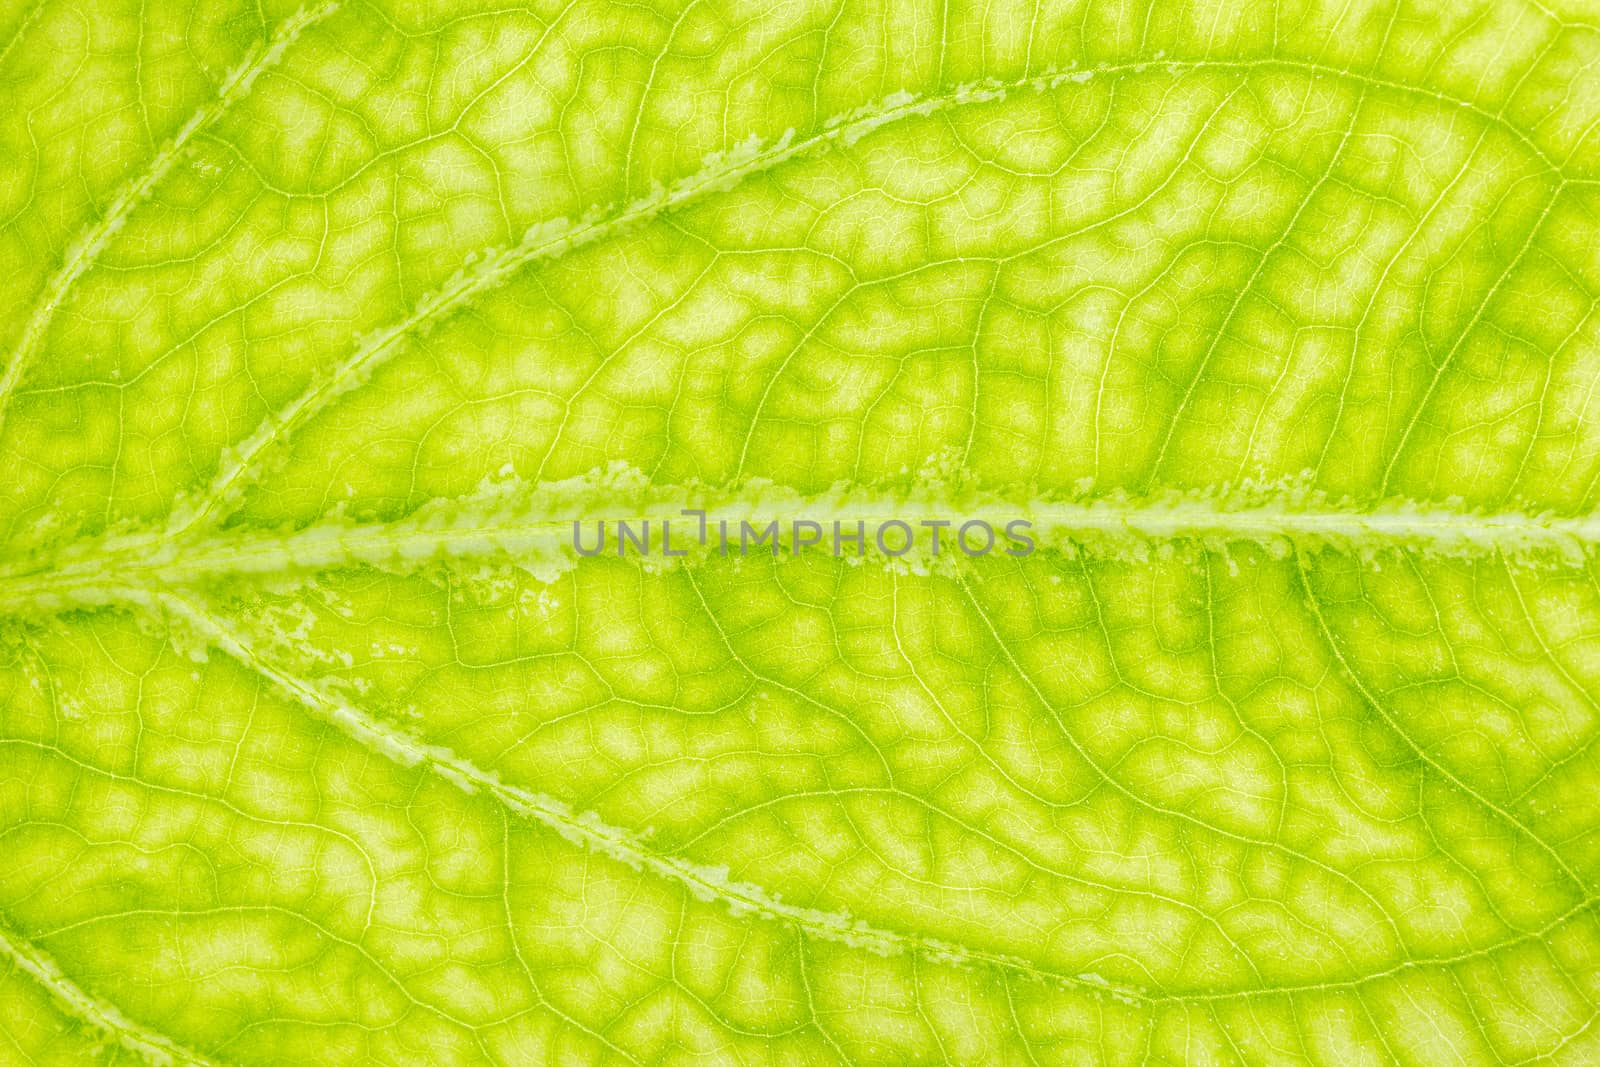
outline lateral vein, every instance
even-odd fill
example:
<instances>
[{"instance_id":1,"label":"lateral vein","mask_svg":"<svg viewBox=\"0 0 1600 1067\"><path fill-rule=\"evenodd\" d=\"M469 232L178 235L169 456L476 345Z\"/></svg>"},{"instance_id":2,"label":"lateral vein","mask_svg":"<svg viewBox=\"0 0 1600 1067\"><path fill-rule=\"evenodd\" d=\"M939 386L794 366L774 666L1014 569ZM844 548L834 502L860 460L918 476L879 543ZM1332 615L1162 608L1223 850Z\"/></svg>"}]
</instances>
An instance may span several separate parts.
<instances>
[{"instance_id":1,"label":"lateral vein","mask_svg":"<svg viewBox=\"0 0 1600 1067\"><path fill-rule=\"evenodd\" d=\"M244 96L261 73L278 63L291 45L310 26L328 17L337 7L336 0L304 7L281 23L271 36L254 47L222 80L216 96L196 110L160 148L144 169L129 179L115 193L105 211L79 231L68 245L61 265L48 280L26 319L20 336L0 374L0 432L4 426L11 399L21 379L36 358L49 327L73 286L93 265L135 209L172 170L193 138L224 115Z\"/></svg>"},{"instance_id":2,"label":"lateral vein","mask_svg":"<svg viewBox=\"0 0 1600 1067\"><path fill-rule=\"evenodd\" d=\"M400 727L376 717L259 655L244 638L202 607L181 596L170 593L160 598L160 606L194 631L196 635L265 678L315 716L330 723L364 747L403 767L421 767L470 794L488 795L512 813L550 829L569 842L594 851L638 871L646 871L681 885L699 900L721 902L737 915L750 914L791 924L810 936L885 956L914 953L939 963L1023 973L1034 979L1087 988L1132 1002L1147 999L1145 991L1112 983L1098 975L1058 973L1020 956L876 926L846 914L788 903L761 886L732 879L727 871L653 849L631 831L607 824L594 813L574 811L562 801L507 782L447 748L424 741Z\"/></svg>"},{"instance_id":3,"label":"lateral vein","mask_svg":"<svg viewBox=\"0 0 1600 1067\"><path fill-rule=\"evenodd\" d=\"M209 1067L212 1061L166 1036L131 1019L115 1006L93 995L67 977L57 962L40 948L0 923L0 953L47 990L75 1017L106 1033L125 1049L139 1056L154 1067L185 1065L189 1067Z\"/></svg>"},{"instance_id":4,"label":"lateral vein","mask_svg":"<svg viewBox=\"0 0 1600 1067\"><path fill-rule=\"evenodd\" d=\"M1394 965L1365 974L1260 987L1174 992L1114 982L1094 972L1071 973L1023 956L871 924L846 913L791 904L763 886L731 879L728 871L653 848L636 833L607 823L593 812L578 812L560 800L505 781L498 773L480 767L446 747L427 742L398 725L379 718L259 654L245 636L203 606L179 594L164 594L148 605L263 678L314 717L335 727L362 747L402 767L421 767L468 794L489 796L507 812L551 830L570 843L684 887L698 900L725 905L735 916L746 915L791 926L810 938L844 945L882 956L913 955L947 967L987 970L1000 976L1072 988L1149 1008L1173 1004L1224 1002L1266 996L1356 991L1373 982L1414 970L1460 965L1521 944L1542 940L1555 930L1591 912L1598 900L1589 896L1537 928L1516 932L1501 941L1453 954L1395 960Z\"/></svg>"},{"instance_id":5,"label":"lateral vein","mask_svg":"<svg viewBox=\"0 0 1600 1067\"><path fill-rule=\"evenodd\" d=\"M730 149L705 157L703 168L626 204L595 205L576 219L557 217L533 224L518 242L472 253L446 284L421 298L408 312L358 339L354 348L283 407L264 418L246 438L230 449L206 490L175 510L168 529L176 531L217 522L260 472L262 457L268 448L342 395L357 388L398 351L403 341L501 286L528 264L561 258L572 251L637 227L672 209L733 188L750 177L837 143L850 145L883 126L968 105L998 100L1018 91L1043 92L1097 78L1159 70L1172 73L1277 71L1352 79L1379 90L1419 96L1440 105L1459 108L1513 136L1563 186L1574 181L1549 154L1514 124L1477 104L1436 91L1308 61L1283 58L1232 60L1141 59L1092 67L1059 69L1007 81L972 82L935 94L919 96L903 91L825 120L815 132L798 138L793 128L767 142L753 136Z\"/></svg>"}]
</instances>

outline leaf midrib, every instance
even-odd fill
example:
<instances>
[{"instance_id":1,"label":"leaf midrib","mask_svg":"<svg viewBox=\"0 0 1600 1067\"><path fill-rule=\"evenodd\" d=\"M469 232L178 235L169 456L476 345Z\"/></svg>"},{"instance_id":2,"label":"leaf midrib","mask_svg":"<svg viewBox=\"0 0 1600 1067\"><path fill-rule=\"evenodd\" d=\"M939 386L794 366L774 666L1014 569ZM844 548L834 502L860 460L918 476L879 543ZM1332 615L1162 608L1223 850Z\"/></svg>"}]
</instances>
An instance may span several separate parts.
<instances>
[{"instance_id":1,"label":"leaf midrib","mask_svg":"<svg viewBox=\"0 0 1600 1067\"><path fill-rule=\"evenodd\" d=\"M113 534L73 544L51 558L0 566L0 614L140 600L163 589L202 588L221 580L272 577L356 567L401 571L444 560L502 561L550 578L580 562L572 548L574 523L581 523L585 545L593 547L599 522L608 524L607 557L615 558L616 523L652 524L656 565L677 562L660 555L662 523L673 523L673 548L691 548L690 560L716 554L718 524L725 523L734 544L742 522L760 530L776 520L785 536L797 519L819 523L825 540L805 552L830 554L834 521L848 533L863 524L869 558L884 559L875 547L876 533L892 522L983 520L998 534L1013 520L1028 520L1039 551L1066 550L1113 558L1144 558L1154 546L1186 544L1214 550L1253 545L1279 555L1291 550L1326 549L1359 555L1398 550L1465 558L1542 559L1581 564L1600 544L1600 513L1572 515L1474 511L1402 499L1374 505L1338 504L1302 488L1279 486L1133 497L1118 493L1067 499L960 490L929 484L902 491L844 484L820 494L805 494L765 482L727 490L697 485L657 485L613 472L559 482L491 485L461 498L433 501L401 520L363 523L331 517L291 533L254 529L205 530L176 535L160 530ZM694 541L700 520L683 514L689 508L705 511L711 548L701 550ZM959 558L952 525L942 532L941 557L947 564ZM900 534L885 530L886 539L897 546Z\"/></svg>"}]
</instances>

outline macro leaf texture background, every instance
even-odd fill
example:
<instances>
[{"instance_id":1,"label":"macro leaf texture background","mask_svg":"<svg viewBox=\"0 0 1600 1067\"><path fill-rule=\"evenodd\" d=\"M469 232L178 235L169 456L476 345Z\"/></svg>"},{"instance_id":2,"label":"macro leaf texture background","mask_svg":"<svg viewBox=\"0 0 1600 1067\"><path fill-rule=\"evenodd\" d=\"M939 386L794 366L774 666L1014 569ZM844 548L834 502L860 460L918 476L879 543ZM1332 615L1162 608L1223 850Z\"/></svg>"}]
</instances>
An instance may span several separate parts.
<instances>
[{"instance_id":1,"label":"macro leaf texture background","mask_svg":"<svg viewBox=\"0 0 1600 1067\"><path fill-rule=\"evenodd\" d=\"M1600 6L1575 0L563 0L514 6L467 0L0 0L0 1063L314 1065L1600 1065ZM986 515L1030 522L1035 552L693 552L683 559L572 550L572 521L675 516L691 508L715 520L864 522L868 541L893 517Z\"/></svg>"}]
</instances>

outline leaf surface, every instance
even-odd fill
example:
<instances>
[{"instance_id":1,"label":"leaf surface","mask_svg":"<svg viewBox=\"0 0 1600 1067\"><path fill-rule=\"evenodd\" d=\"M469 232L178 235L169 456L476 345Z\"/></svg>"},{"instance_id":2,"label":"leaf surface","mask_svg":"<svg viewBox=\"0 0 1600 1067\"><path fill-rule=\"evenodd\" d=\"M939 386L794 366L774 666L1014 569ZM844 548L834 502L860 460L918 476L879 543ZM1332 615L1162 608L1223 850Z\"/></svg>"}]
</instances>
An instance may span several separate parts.
<instances>
[{"instance_id":1,"label":"leaf surface","mask_svg":"<svg viewBox=\"0 0 1600 1067\"><path fill-rule=\"evenodd\" d=\"M45 0L0 14L0 1062L258 1064L1588 1064L1600 1059L1600 573L1600 324L1600 19L1577 3L844 3L266 4ZM579 555L572 521L677 522L860 524L867 551ZM1026 520L1036 552L884 551L894 520Z\"/></svg>"}]
</instances>

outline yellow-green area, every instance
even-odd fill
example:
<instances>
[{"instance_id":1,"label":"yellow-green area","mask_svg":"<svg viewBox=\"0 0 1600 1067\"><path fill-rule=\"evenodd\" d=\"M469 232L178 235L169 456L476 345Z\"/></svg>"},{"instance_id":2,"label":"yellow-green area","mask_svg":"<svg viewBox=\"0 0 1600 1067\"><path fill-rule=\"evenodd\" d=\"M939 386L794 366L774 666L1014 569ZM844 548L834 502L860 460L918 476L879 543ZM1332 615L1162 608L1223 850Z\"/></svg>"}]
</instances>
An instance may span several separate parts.
<instances>
[{"instance_id":1,"label":"yellow-green area","mask_svg":"<svg viewBox=\"0 0 1600 1067\"><path fill-rule=\"evenodd\" d=\"M475 1065L1574 1065L1600 1060L1600 10L1577 0L795 0L241 3L236 0L0 0L0 1064ZM663 519L690 507L735 520L1027 517L1038 535L1031 555L577 557L565 543L572 519Z\"/></svg>"}]
</instances>

